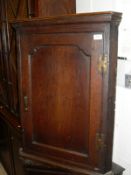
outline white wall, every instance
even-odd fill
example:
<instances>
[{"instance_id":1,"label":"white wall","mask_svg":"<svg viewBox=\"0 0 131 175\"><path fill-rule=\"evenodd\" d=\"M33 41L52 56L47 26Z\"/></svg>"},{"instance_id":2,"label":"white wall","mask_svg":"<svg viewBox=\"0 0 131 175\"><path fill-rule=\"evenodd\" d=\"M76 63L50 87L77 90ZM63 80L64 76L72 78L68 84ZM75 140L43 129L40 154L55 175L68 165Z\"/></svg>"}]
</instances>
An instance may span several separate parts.
<instances>
[{"instance_id":1,"label":"white wall","mask_svg":"<svg viewBox=\"0 0 131 175\"><path fill-rule=\"evenodd\" d=\"M117 86L116 101L116 109L115 124L114 143L114 147L113 160L124 167L127 170L122 174L127 175L131 175L131 91L130 89L126 89L120 86Z\"/></svg>"},{"instance_id":2,"label":"white wall","mask_svg":"<svg viewBox=\"0 0 131 175\"><path fill-rule=\"evenodd\" d=\"M87 12L91 11L91 1L89 0L76 0L76 9L77 13Z\"/></svg>"},{"instance_id":3,"label":"white wall","mask_svg":"<svg viewBox=\"0 0 131 175\"><path fill-rule=\"evenodd\" d=\"M114 10L115 6L115 0L76 0L76 5L78 14L79 13L83 12L87 12L94 11L92 12L97 11L105 11Z\"/></svg>"},{"instance_id":4,"label":"white wall","mask_svg":"<svg viewBox=\"0 0 131 175\"><path fill-rule=\"evenodd\" d=\"M114 142L113 157L113 161L119 164L125 168L124 175L131 175L131 89L128 89L124 87L125 83L125 73L127 73L131 74L131 33L130 35L131 27L130 17L131 15L131 0L76 0L77 10L78 13L84 12L103 11L112 11L110 10L116 11L123 12L123 18L119 28L119 39L118 56L127 57L128 61L123 61L119 60L118 62L117 81L116 106L115 123Z\"/></svg>"}]
</instances>

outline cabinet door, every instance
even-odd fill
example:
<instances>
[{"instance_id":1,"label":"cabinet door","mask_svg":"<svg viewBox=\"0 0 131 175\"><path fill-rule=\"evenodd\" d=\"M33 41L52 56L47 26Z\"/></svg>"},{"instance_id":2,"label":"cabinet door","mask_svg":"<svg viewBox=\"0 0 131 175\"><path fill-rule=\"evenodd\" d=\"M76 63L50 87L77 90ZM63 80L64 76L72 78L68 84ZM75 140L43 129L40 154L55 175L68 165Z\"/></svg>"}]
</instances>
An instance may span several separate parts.
<instances>
[{"instance_id":1,"label":"cabinet door","mask_svg":"<svg viewBox=\"0 0 131 175\"><path fill-rule=\"evenodd\" d=\"M71 31L67 32L51 33L45 34L49 29L45 31L43 28L42 33L32 33L27 30L27 34L23 34L20 38L20 53L19 68L20 66L19 74L21 101L21 109L22 123L24 131L23 137L24 141L24 151L42 157L43 161L52 160L52 162L56 162L62 167L71 167L76 166L80 168L89 168L99 170L100 166L100 160L104 150L101 151L96 143L96 139L99 134L95 134L100 131L102 123L102 102L103 94L102 96L103 77L98 68L99 59L103 53L103 33L87 32L79 32L79 33ZM63 27L61 31L69 29ZM54 26L53 30L57 31Z\"/></svg>"}]
</instances>

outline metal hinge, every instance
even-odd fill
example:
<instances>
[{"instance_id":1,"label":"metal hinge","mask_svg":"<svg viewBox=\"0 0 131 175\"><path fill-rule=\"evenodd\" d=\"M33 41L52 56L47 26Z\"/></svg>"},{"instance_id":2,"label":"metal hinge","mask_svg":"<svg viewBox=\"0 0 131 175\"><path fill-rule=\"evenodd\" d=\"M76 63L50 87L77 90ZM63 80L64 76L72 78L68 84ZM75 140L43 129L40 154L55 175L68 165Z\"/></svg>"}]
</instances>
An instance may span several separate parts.
<instances>
[{"instance_id":1,"label":"metal hinge","mask_svg":"<svg viewBox=\"0 0 131 175\"><path fill-rule=\"evenodd\" d=\"M98 66L98 71L101 73L107 73L109 61L107 55L103 55L99 57Z\"/></svg>"},{"instance_id":2,"label":"metal hinge","mask_svg":"<svg viewBox=\"0 0 131 175\"><path fill-rule=\"evenodd\" d=\"M105 140L105 135L102 133L96 133L96 150L98 151L105 148L106 147Z\"/></svg>"},{"instance_id":3,"label":"metal hinge","mask_svg":"<svg viewBox=\"0 0 131 175\"><path fill-rule=\"evenodd\" d=\"M28 110L28 97L26 96L24 96L24 111L27 112Z\"/></svg>"}]
</instances>

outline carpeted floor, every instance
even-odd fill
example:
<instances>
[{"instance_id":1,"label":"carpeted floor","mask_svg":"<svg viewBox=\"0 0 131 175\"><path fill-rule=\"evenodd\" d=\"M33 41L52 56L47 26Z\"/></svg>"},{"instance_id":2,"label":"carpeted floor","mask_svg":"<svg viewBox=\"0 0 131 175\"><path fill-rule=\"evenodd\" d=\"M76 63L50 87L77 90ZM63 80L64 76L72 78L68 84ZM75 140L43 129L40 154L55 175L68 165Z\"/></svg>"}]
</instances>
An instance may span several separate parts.
<instances>
[{"instance_id":1,"label":"carpeted floor","mask_svg":"<svg viewBox=\"0 0 131 175\"><path fill-rule=\"evenodd\" d=\"M7 175L7 174L4 169L1 163L0 164L0 175Z\"/></svg>"}]
</instances>

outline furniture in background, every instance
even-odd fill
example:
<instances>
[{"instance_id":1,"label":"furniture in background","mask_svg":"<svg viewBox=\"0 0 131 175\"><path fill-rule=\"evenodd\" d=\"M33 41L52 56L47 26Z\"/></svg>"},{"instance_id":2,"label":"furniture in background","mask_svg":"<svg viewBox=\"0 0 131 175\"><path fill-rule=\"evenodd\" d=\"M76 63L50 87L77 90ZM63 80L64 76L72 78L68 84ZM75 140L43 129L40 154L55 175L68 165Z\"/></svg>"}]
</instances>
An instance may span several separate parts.
<instances>
[{"instance_id":1,"label":"furniture in background","mask_svg":"<svg viewBox=\"0 0 131 175\"><path fill-rule=\"evenodd\" d=\"M19 158L19 149L21 146L22 137L21 139L22 131L20 117L19 105L18 84L17 79L18 73L17 66L16 39L15 32L11 25L12 22L18 19L28 19L32 17L41 16L45 17L49 15L75 13L75 0L59 0L55 1L51 0L22 0L0 0L0 154L1 160L5 168L9 175L13 175L15 174L20 175L24 174L21 160ZM55 3L56 11L54 7L50 6L50 3ZM53 9L51 12L50 8ZM3 108L4 106L4 110L2 110ZM45 6L44 1L46 4ZM43 9L43 13L42 10L40 10ZM48 6L48 11L47 9Z\"/></svg>"},{"instance_id":2,"label":"furniture in background","mask_svg":"<svg viewBox=\"0 0 131 175\"><path fill-rule=\"evenodd\" d=\"M112 163L113 130L114 118L115 84L116 75L118 27L122 14L111 12L80 14L75 14L75 0L36 0L24 1L16 0L12 1L8 0L0 0L1 13L0 34L0 115L0 154L1 160L6 170L9 175L22 175L67 174L78 174L97 175L114 172L115 175L121 175L123 171L121 167Z\"/></svg>"}]
</instances>

